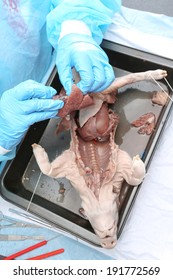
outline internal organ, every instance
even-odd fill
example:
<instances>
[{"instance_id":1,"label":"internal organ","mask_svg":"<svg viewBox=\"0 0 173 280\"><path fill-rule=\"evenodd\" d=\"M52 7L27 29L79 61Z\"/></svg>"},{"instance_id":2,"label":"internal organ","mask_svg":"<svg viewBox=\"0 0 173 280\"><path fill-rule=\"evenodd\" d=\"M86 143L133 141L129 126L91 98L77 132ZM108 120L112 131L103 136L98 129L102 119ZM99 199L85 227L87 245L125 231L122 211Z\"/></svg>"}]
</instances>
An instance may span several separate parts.
<instances>
[{"instance_id":1,"label":"internal organ","mask_svg":"<svg viewBox=\"0 0 173 280\"><path fill-rule=\"evenodd\" d=\"M155 127L156 123L156 117L154 113L150 112L148 113L147 113L141 116L136 120L131 123L132 126L139 128L138 132L139 134L143 134L150 135L153 131Z\"/></svg>"},{"instance_id":2,"label":"internal organ","mask_svg":"<svg viewBox=\"0 0 173 280\"><path fill-rule=\"evenodd\" d=\"M164 106L167 102L169 94L166 92L160 91L156 91L158 92L154 92L152 99L152 103L155 104L162 106Z\"/></svg>"},{"instance_id":3,"label":"internal organ","mask_svg":"<svg viewBox=\"0 0 173 280\"><path fill-rule=\"evenodd\" d=\"M86 142L90 140L94 140L99 142L106 141L108 142L109 140L110 133L113 129L115 125L117 125L119 121L119 117L115 114L114 115L113 111L108 109L108 105L104 102L97 113L93 116L89 118L87 122L81 127L79 122L78 128L77 130L82 139Z\"/></svg>"},{"instance_id":4,"label":"internal organ","mask_svg":"<svg viewBox=\"0 0 173 280\"><path fill-rule=\"evenodd\" d=\"M76 111L67 109L66 113L71 111L70 115L66 116L61 120L66 122L65 128L70 127L71 135L71 140L70 147L50 163L46 151L39 145L33 143L33 153L42 172L48 176L55 178L66 177L71 183L80 195L85 216L87 217L100 241L101 246L105 248L114 248L117 238L116 234L117 232L119 197L122 184L125 180L130 185L136 186L141 183L145 175L145 166L138 155L132 159L125 151L121 150L115 142L115 134L119 119L117 115L112 110L108 108L106 100L111 100L117 89L125 85L138 81L146 79L151 79L151 75L156 79L160 79L166 76L166 71L162 70L155 71L149 71L141 73L136 73L125 76L115 80L111 86L103 92L98 94L90 94L93 103L86 108ZM75 101L75 90L71 98ZM69 126L66 124L69 119Z\"/></svg>"},{"instance_id":5,"label":"internal organ","mask_svg":"<svg viewBox=\"0 0 173 280\"><path fill-rule=\"evenodd\" d=\"M63 118L64 117L69 114L77 110L79 110L93 104L93 100L91 96L90 95L86 95L84 96L77 86L75 84L72 86L72 90L70 96L67 97L65 92L63 88L60 93L60 94L54 97L54 99L56 99L61 98L64 102L65 103L63 107L63 108L60 109L58 113L58 116Z\"/></svg>"}]
</instances>

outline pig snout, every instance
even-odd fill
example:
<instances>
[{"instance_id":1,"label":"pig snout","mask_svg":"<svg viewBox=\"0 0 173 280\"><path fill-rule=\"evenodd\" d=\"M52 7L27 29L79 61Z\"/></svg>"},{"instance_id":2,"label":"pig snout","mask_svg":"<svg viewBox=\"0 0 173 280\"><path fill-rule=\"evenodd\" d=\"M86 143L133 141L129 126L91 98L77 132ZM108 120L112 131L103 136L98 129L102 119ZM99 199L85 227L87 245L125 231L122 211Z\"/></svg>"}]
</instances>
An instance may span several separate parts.
<instances>
[{"instance_id":1,"label":"pig snout","mask_svg":"<svg viewBox=\"0 0 173 280\"><path fill-rule=\"evenodd\" d=\"M95 232L99 238L100 240L100 244L103 248L110 249L114 247L115 247L117 240L116 230L117 228L114 223L111 229L107 230L106 230L103 232L102 233L97 230L95 230Z\"/></svg>"},{"instance_id":2,"label":"pig snout","mask_svg":"<svg viewBox=\"0 0 173 280\"><path fill-rule=\"evenodd\" d=\"M92 224L94 230L100 241L100 245L104 248L109 249L114 248L117 242L117 222L118 218L114 216L108 215L107 215L103 217L102 215L98 217L97 218L96 220L95 218Z\"/></svg>"},{"instance_id":3,"label":"pig snout","mask_svg":"<svg viewBox=\"0 0 173 280\"><path fill-rule=\"evenodd\" d=\"M115 247L117 241L116 237L114 237L106 236L106 237L100 240L100 243L103 248L110 249Z\"/></svg>"}]
</instances>

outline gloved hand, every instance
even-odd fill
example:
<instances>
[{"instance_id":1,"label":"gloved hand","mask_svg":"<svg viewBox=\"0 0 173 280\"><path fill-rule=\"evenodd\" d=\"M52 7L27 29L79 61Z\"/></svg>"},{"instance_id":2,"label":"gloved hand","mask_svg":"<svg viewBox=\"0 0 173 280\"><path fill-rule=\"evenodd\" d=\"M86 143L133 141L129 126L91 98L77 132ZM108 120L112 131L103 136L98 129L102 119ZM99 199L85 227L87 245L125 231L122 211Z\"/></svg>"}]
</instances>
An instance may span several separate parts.
<instances>
[{"instance_id":1,"label":"gloved hand","mask_svg":"<svg viewBox=\"0 0 173 280\"><path fill-rule=\"evenodd\" d=\"M9 151L15 148L17 144L19 144L22 138L29 127L31 125L36 122L48 119L57 115L58 109L62 108L64 103L60 100L53 100L52 97L56 94L56 90L51 87L49 87L31 80L28 80L9 90L4 92L0 100L0 145L1 155L3 148L5 154L5 150Z\"/></svg>"},{"instance_id":2,"label":"gloved hand","mask_svg":"<svg viewBox=\"0 0 173 280\"><path fill-rule=\"evenodd\" d=\"M108 87L115 78L113 68L109 63L108 58L106 54L94 40L91 36L86 35L82 34L68 34L60 39L57 49L57 54L56 63L60 79L66 91L67 95L71 94L70 93L73 82L72 71L72 66L79 73L81 80L77 85L82 91L85 94L89 92L98 92L103 90Z\"/></svg>"}]
</instances>

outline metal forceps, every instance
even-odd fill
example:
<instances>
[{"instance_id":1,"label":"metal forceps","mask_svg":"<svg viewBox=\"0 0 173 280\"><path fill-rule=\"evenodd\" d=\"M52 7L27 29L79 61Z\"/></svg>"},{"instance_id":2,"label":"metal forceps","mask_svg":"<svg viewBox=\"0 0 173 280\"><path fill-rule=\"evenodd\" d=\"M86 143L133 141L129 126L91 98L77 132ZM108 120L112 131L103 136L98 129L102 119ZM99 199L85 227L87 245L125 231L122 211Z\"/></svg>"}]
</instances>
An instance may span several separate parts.
<instances>
[{"instance_id":1,"label":"metal forceps","mask_svg":"<svg viewBox=\"0 0 173 280\"><path fill-rule=\"evenodd\" d=\"M28 228L26 227L32 228L36 228L40 227L39 225L22 222L19 222L14 220L11 218L7 217L3 215L2 211L0 211L0 222L2 221L7 223L3 224L5 223L1 224L0 225L0 229L11 228L16 227L14 228L19 227L23 227Z\"/></svg>"}]
</instances>

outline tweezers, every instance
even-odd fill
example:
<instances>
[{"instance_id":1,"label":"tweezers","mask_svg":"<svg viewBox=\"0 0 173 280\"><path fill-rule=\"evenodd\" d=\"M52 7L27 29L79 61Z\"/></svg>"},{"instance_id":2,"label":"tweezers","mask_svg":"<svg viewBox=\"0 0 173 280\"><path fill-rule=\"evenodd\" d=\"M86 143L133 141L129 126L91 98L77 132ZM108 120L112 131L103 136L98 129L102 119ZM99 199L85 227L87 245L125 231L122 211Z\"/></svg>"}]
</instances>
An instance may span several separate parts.
<instances>
[{"instance_id":1,"label":"tweezers","mask_svg":"<svg viewBox=\"0 0 173 280\"><path fill-rule=\"evenodd\" d=\"M36 228L41 227L39 225L26 223L20 222L15 222L14 220L14 223L12 222L8 224L0 225L0 229L9 228L19 227L23 227L28 228L26 227L31 228Z\"/></svg>"},{"instance_id":2,"label":"tweezers","mask_svg":"<svg viewBox=\"0 0 173 280\"><path fill-rule=\"evenodd\" d=\"M4 234L0 234L0 241L13 241L28 240L30 239L35 240L43 240L44 238L44 236L35 236L19 235L12 235Z\"/></svg>"}]
</instances>

